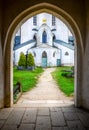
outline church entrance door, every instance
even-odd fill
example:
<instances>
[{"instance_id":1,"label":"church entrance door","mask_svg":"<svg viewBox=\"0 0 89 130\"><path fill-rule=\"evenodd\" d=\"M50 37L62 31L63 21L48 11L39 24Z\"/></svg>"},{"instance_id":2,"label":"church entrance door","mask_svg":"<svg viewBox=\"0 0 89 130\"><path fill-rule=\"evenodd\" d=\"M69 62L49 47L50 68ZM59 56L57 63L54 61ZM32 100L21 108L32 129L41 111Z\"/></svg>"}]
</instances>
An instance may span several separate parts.
<instances>
[{"instance_id":1,"label":"church entrance door","mask_svg":"<svg viewBox=\"0 0 89 130\"><path fill-rule=\"evenodd\" d=\"M47 53L44 51L42 54L42 67L47 67Z\"/></svg>"},{"instance_id":2,"label":"church entrance door","mask_svg":"<svg viewBox=\"0 0 89 130\"><path fill-rule=\"evenodd\" d=\"M42 67L47 67L47 58L42 58Z\"/></svg>"}]
</instances>

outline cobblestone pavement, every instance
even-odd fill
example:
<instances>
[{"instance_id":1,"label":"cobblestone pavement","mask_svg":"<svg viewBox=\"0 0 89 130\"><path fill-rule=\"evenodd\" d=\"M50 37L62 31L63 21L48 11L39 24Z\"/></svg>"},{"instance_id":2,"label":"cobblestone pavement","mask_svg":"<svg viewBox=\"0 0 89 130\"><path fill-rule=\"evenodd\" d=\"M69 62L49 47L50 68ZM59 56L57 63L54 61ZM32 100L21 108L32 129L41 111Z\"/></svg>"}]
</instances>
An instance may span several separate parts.
<instances>
[{"instance_id":1,"label":"cobblestone pavement","mask_svg":"<svg viewBox=\"0 0 89 130\"><path fill-rule=\"evenodd\" d=\"M29 108L31 107L25 108L5 108L0 110L0 130L89 130L89 112L85 111L81 109L75 108L74 106L70 106L68 107L57 107L35 108Z\"/></svg>"}]
</instances>

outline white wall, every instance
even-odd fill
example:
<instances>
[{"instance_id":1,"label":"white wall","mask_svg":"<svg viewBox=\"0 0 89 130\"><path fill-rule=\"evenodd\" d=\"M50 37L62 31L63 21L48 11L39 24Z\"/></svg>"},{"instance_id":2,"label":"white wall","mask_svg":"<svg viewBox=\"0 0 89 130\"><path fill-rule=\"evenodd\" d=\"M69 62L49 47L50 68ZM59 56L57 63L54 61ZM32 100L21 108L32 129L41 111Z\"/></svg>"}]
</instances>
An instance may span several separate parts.
<instances>
[{"instance_id":1,"label":"white wall","mask_svg":"<svg viewBox=\"0 0 89 130\"><path fill-rule=\"evenodd\" d=\"M42 53L45 51L47 54L47 66L51 66L49 65L54 66L58 65L57 64L57 59L60 59L60 50L53 48L40 48L36 47L38 48L34 48L30 50L29 49L29 54L31 52L33 55L34 56L34 51L36 53L36 57L34 57L35 61L36 66L42 66ZM53 57L53 53L56 52L55 57Z\"/></svg>"},{"instance_id":2,"label":"white wall","mask_svg":"<svg viewBox=\"0 0 89 130\"><path fill-rule=\"evenodd\" d=\"M20 57L20 53L23 52L25 55L27 51L27 50L36 44L34 43L36 42L32 43L29 44L24 47L22 47L14 51L15 54L14 55L15 65L18 65L19 57Z\"/></svg>"},{"instance_id":3,"label":"white wall","mask_svg":"<svg viewBox=\"0 0 89 130\"><path fill-rule=\"evenodd\" d=\"M58 47L59 48L60 48L62 56L61 54L61 61L62 65L74 65L74 50L68 48L62 45L55 43L53 44ZM70 55L65 55L66 52L70 53L68 54Z\"/></svg>"},{"instance_id":4,"label":"white wall","mask_svg":"<svg viewBox=\"0 0 89 130\"><path fill-rule=\"evenodd\" d=\"M53 41L53 37L52 33L50 29L47 25L48 24L43 24L39 29L38 33L37 34L37 44L43 43L42 42L42 37L44 30L46 31L47 35L47 44L51 45L52 46Z\"/></svg>"},{"instance_id":5,"label":"white wall","mask_svg":"<svg viewBox=\"0 0 89 130\"><path fill-rule=\"evenodd\" d=\"M37 17L37 26L33 26L33 17L32 17L25 22L21 27L21 43L23 43L29 40L33 39L33 37L36 32L37 31L32 31L33 28L35 28L39 30L40 26L44 23L46 23L50 28L50 30L54 28L57 30L53 32L56 36L56 39L58 39L62 40L66 42L68 42L68 36L71 35L72 35L68 28L67 27L62 21L57 18L56 19L56 25L54 26L52 26L52 15L47 13L40 13L42 14L38 14ZM46 19L46 22L43 22L43 19Z\"/></svg>"}]
</instances>

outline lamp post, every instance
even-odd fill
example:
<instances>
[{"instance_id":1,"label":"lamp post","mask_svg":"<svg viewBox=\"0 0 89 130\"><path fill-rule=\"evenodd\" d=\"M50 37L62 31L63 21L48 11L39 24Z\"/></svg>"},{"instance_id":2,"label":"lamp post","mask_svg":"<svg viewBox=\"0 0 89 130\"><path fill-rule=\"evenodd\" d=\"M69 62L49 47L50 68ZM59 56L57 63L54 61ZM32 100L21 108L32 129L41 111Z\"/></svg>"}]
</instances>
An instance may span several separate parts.
<instances>
[{"instance_id":1,"label":"lamp post","mask_svg":"<svg viewBox=\"0 0 89 130\"><path fill-rule=\"evenodd\" d=\"M27 63L28 51L26 51L26 56L25 54L26 58L26 70L27 68Z\"/></svg>"}]
</instances>

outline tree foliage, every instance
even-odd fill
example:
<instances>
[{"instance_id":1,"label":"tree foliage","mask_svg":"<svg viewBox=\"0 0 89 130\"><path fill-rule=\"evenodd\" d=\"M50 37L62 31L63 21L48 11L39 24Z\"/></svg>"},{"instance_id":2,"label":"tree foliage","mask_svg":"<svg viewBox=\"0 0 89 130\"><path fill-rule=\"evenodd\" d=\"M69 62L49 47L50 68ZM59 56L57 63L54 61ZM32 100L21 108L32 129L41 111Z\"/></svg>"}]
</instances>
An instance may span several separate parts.
<instances>
[{"instance_id":1,"label":"tree foliage","mask_svg":"<svg viewBox=\"0 0 89 130\"><path fill-rule=\"evenodd\" d=\"M29 52L27 59L27 66L34 66L35 65L34 60L34 58L32 54L30 53Z\"/></svg>"},{"instance_id":2,"label":"tree foliage","mask_svg":"<svg viewBox=\"0 0 89 130\"><path fill-rule=\"evenodd\" d=\"M19 63L18 61L18 66L24 66L25 68L26 62L26 58L23 52L21 52L20 54Z\"/></svg>"}]
</instances>

